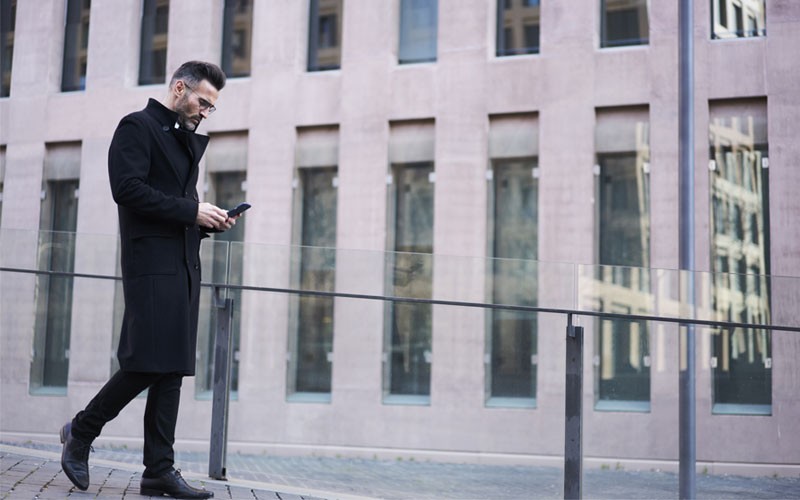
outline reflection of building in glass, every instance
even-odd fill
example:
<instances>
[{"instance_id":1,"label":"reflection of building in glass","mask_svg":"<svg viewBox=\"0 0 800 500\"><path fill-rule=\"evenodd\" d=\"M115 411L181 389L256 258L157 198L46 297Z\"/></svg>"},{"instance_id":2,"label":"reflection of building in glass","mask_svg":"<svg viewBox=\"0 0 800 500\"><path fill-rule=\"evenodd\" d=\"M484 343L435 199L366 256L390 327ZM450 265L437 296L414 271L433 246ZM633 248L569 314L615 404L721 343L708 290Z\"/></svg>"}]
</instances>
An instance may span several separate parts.
<instances>
[{"instance_id":1,"label":"reflection of building in glass","mask_svg":"<svg viewBox=\"0 0 800 500\"><path fill-rule=\"evenodd\" d=\"M540 24L540 9L539 0L498 0L497 31L497 43L496 56L504 56L539 53Z\"/></svg>"},{"instance_id":2,"label":"reflection of building in glass","mask_svg":"<svg viewBox=\"0 0 800 500\"><path fill-rule=\"evenodd\" d=\"M648 44L649 40L648 0L601 0L601 47L610 47Z\"/></svg>"},{"instance_id":3,"label":"reflection of building in glass","mask_svg":"<svg viewBox=\"0 0 800 500\"><path fill-rule=\"evenodd\" d=\"M16 0L0 0L0 97L8 97L10 93L11 76L14 47L14 38L16 19Z\"/></svg>"},{"instance_id":4,"label":"reflection of building in glass","mask_svg":"<svg viewBox=\"0 0 800 500\"><path fill-rule=\"evenodd\" d=\"M596 201L598 265L595 288L597 310L626 314L646 314L650 310L650 287L649 274L646 270L650 264L649 165L649 125L647 108L598 109L595 135L597 188ZM644 321L599 320L595 362L597 369L596 393L598 409L648 409L650 398L650 366L648 326Z\"/></svg>"},{"instance_id":5,"label":"reflection of building in glass","mask_svg":"<svg viewBox=\"0 0 800 500\"><path fill-rule=\"evenodd\" d=\"M250 75L251 65L252 25L253 5L251 0L226 0L225 5L223 24L222 57L221 67L228 77L242 77Z\"/></svg>"},{"instance_id":6,"label":"reflection of building in glass","mask_svg":"<svg viewBox=\"0 0 800 500\"><path fill-rule=\"evenodd\" d=\"M73 272L75 259L75 238L73 234L77 227L78 207L78 192L81 162L81 143L52 143L47 146L43 171L40 219L39 269L56 271ZM69 365L72 324L73 286L74 278L65 276L38 275L36 279L36 317L33 349L30 367L31 393L66 394Z\"/></svg>"},{"instance_id":7,"label":"reflection of building in glass","mask_svg":"<svg viewBox=\"0 0 800 500\"><path fill-rule=\"evenodd\" d=\"M398 62L401 64L427 62L435 61L437 57L438 35L438 0L400 0L400 26L398 56Z\"/></svg>"},{"instance_id":8,"label":"reflection of building in glass","mask_svg":"<svg viewBox=\"0 0 800 500\"><path fill-rule=\"evenodd\" d=\"M765 0L711 0L712 30L712 38L758 37L766 35L765 15Z\"/></svg>"},{"instance_id":9,"label":"reflection of building in glass","mask_svg":"<svg viewBox=\"0 0 800 500\"><path fill-rule=\"evenodd\" d=\"M88 44L90 12L90 0L70 0L67 5L65 35L63 68L62 73L62 91L81 90L85 88L85 82L87 66Z\"/></svg>"},{"instance_id":10,"label":"reflection of building in glass","mask_svg":"<svg viewBox=\"0 0 800 500\"><path fill-rule=\"evenodd\" d=\"M139 70L139 85L162 83L166 80L166 65L168 34L169 8L169 0L144 0L141 24L140 59Z\"/></svg>"},{"instance_id":11,"label":"reflection of building in glass","mask_svg":"<svg viewBox=\"0 0 800 500\"><path fill-rule=\"evenodd\" d=\"M291 253L291 280L294 288L319 291L335 291L336 261L337 203L339 130L335 127L303 127L297 129L292 216L292 242L299 247ZM330 402L331 396L333 363L334 321L334 299L330 297L312 296L290 297L287 361L287 395L291 401Z\"/></svg>"},{"instance_id":12,"label":"reflection of building in glass","mask_svg":"<svg viewBox=\"0 0 800 500\"><path fill-rule=\"evenodd\" d=\"M490 273L487 277L487 300L494 304L537 305L538 281L539 212L538 119L536 114L491 116L489 130L489 155L491 166L488 177L488 247ZM538 356L537 341L537 314L532 312L492 310L487 313L486 368L486 393L488 406L532 407L536 405Z\"/></svg>"},{"instance_id":13,"label":"reflection of building in glass","mask_svg":"<svg viewBox=\"0 0 800 500\"><path fill-rule=\"evenodd\" d=\"M432 162L403 163L392 164L393 184L396 188L390 201L393 218L393 230L389 236L393 261L391 268L389 295L397 297L433 298L433 225L434 191L431 180L434 169ZM426 402L430 399L433 307L429 304L388 302L386 347L388 362L385 384L385 396L412 397L405 400Z\"/></svg>"},{"instance_id":14,"label":"reflection of building in glass","mask_svg":"<svg viewBox=\"0 0 800 500\"><path fill-rule=\"evenodd\" d=\"M308 48L308 71L339 69L341 62L341 36L343 7L342 0L312 0L310 4Z\"/></svg>"},{"instance_id":15,"label":"reflection of building in glass","mask_svg":"<svg viewBox=\"0 0 800 500\"><path fill-rule=\"evenodd\" d=\"M718 320L768 324L770 320L769 265L768 178L766 102L757 100L712 103L710 109L709 137L710 153L711 225L711 253L713 270L712 307ZM714 331L712 366L714 370L714 394L715 410L724 412L732 409L726 405L761 405L761 410L750 407L751 411L769 412L771 401L771 373L770 334L767 330L738 329Z\"/></svg>"}]
</instances>

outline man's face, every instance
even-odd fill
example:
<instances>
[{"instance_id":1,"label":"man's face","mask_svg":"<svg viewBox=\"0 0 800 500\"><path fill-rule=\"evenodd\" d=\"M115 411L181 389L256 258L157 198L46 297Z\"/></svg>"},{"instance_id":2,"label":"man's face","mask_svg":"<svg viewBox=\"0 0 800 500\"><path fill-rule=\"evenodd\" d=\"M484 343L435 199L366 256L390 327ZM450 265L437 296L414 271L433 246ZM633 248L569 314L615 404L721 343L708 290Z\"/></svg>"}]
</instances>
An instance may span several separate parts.
<instances>
[{"instance_id":1,"label":"man's face","mask_svg":"<svg viewBox=\"0 0 800 500\"><path fill-rule=\"evenodd\" d=\"M192 86L188 85L182 80L176 81L176 90L180 93L175 105L175 110L178 114L178 123L185 129L191 131L196 131L202 120L207 118L212 111L219 94L219 92L211 83L206 80L202 80L199 84Z\"/></svg>"}]
</instances>

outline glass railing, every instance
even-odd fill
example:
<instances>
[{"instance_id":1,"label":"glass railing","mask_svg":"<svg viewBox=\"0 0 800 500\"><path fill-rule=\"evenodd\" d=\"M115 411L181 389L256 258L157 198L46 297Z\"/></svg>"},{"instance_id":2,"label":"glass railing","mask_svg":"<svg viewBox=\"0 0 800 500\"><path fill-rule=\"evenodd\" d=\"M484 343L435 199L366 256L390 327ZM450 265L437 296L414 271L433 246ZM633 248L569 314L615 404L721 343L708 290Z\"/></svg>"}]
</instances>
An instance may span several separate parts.
<instances>
[{"instance_id":1,"label":"glass railing","mask_svg":"<svg viewBox=\"0 0 800 500\"><path fill-rule=\"evenodd\" d=\"M321 429L246 425L248 432L230 429L230 440L325 448L344 447L460 453L481 452L504 457L535 456L540 464L562 468L564 451L565 345L567 320L583 327L583 455L586 469L677 471L678 397L682 325L694 324L696 352L697 471L711 473L796 475L800 438L786 431L800 415L798 348L800 277L746 275L564 263L214 241L207 238L201 247L203 273L194 406L188 410L203 420L187 425L199 440L208 426L207 402L213 392L216 315L215 297L233 298L231 390L236 403L229 411L238 422L261 422L264 400L277 405L276 419L319 419L337 423L335 436ZM71 384L102 383L115 368L114 355L123 309L118 236L3 229L0 233L0 333L3 389L37 398L21 403L47 407L40 396L74 396ZM3 430L30 431L28 422L3 415ZM590 481L584 483L584 496L609 496ZM364 417L382 422L381 426L363 428ZM689 287L694 286L695 306L686 303ZM677 475L666 480L677 491Z\"/></svg>"}]
</instances>

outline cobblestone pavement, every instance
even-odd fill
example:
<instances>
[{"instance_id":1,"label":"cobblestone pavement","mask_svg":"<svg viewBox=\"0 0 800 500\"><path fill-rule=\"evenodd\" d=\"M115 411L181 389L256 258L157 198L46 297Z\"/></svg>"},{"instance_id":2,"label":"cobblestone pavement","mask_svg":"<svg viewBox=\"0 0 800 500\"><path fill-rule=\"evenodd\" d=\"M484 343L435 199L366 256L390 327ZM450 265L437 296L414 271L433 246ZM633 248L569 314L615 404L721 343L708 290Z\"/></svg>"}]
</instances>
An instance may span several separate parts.
<instances>
[{"instance_id":1,"label":"cobblestone pavement","mask_svg":"<svg viewBox=\"0 0 800 500\"><path fill-rule=\"evenodd\" d=\"M207 478L208 454L177 451L176 462L194 486L201 485L215 492L215 498L312 498L457 499L527 499L563 497L563 477L561 469L553 467L509 466L412 461L229 454L227 458L228 482L211 481ZM98 448L90 457L92 487L85 493L75 490L60 470L58 459L60 445L27 442L21 447L0 447L2 462L0 498L60 498L91 495L100 498L137 498L141 450ZM655 471L640 472L620 470L584 469L583 498L673 499L678 497L678 474ZM800 499L800 477L752 477L700 474L697 478L697 498L724 499ZM39 453L53 457L49 461L25 456L26 449L29 454ZM20 485L9 496L8 491L15 483ZM12 463L22 463L16 468L8 466ZM26 478L20 483L19 477L26 474Z\"/></svg>"}]
</instances>

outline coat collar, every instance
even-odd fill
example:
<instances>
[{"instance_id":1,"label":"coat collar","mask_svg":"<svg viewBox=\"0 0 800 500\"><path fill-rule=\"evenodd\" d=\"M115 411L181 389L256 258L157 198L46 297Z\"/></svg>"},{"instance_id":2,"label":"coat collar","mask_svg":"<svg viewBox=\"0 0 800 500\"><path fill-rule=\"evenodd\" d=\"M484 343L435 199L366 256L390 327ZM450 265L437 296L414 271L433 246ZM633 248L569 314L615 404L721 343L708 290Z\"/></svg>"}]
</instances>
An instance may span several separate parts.
<instances>
[{"instance_id":1,"label":"coat collar","mask_svg":"<svg viewBox=\"0 0 800 500\"><path fill-rule=\"evenodd\" d=\"M174 127L177 122L178 117L178 113L169 109L155 99L150 98L145 109L146 112L154 117L159 124L163 126Z\"/></svg>"},{"instance_id":2,"label":"coat collar","mask_svg":"<svg viewBox=\"0 0 800 500\"><path fill-rule=\"evenodd\" d=\"M159 124L162 131L171 133L183 146L189 149L192 158L189 179L196 175L197 164L205 151L209 138L205 135L199 134L177 127L178 113L167 108L160 102L152 98L150 98L144 111ZM173 163L171 157L169 157L170 164L176 176L180 180L184 180Z\"/></svg>"}]
</instances>

